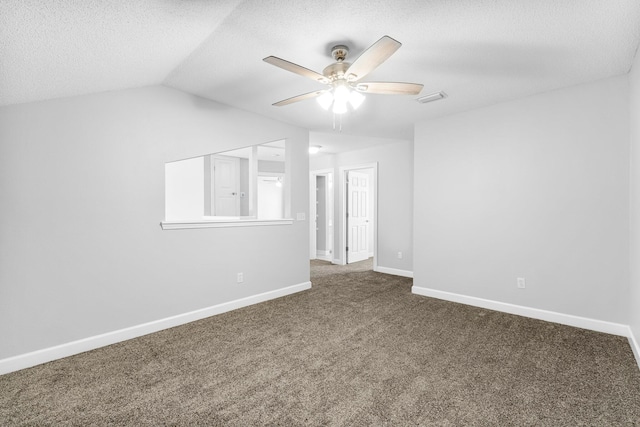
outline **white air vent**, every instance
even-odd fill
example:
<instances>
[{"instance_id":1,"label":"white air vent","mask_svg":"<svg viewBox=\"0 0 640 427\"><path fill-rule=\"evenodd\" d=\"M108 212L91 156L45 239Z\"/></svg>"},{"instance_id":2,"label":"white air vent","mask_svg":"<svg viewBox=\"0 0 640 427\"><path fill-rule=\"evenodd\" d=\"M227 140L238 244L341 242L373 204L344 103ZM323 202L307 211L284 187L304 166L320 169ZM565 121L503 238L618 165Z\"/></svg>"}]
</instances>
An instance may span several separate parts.
<instances>
[{"instance_id":1,"label":"white air vent","mask_svg":"<svg viewBox=\"0 0 640 427\"><path fill-rule=\"evenodd\" d=\"M423 104L426 103L439 100L447 97L447 93L441 91L440 92L436 92L416 99L416 101Z\"/></svg>"}]
</instances>

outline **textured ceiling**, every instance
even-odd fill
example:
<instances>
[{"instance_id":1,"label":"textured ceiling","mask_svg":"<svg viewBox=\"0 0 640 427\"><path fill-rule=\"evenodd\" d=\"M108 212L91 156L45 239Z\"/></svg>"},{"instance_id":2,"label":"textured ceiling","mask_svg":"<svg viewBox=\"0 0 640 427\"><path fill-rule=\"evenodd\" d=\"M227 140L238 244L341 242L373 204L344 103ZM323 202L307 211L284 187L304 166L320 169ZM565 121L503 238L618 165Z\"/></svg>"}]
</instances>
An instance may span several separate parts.
<instances>
[{"instance_id":1,"label":"textured ceiling","mask_svg":"<svg viewBox=\"0 0 640 427\"><path fill-rule=\"evenodd\" d=\"M263 57L275 55L319 72L332 61L328 50L335 44L348 44L351 60L383 35L390 35L404 44L394 55L365 79L424 83L423 95L442 90L449 95L445 100L419 105L413 96L369 95L359 111L345 116L342 123L343 134L411 139L414 122L554 89L626 73L631 66L640 38L640 3L636 0L419 0L265 1L145 0L141 1L95 0L1 0L0 5L0 104L5 105L102 91L161 84L307 128L318 133L332 133L332 114L321 110L313 99L277 108L271 103L325 86L262 62Z\"/></svg>"},{"instance_id":2,"label":"textured ceiling","mask_svg":"<svg viewBox=\"0 0 640 427\"><path fill-rule=\"evenodd\" d=\"M206 39L207 39L241 0L192 1L157 0L0 0L0 104L5 105L98 92L159 84Z\"/></svg>"}]
</instances>

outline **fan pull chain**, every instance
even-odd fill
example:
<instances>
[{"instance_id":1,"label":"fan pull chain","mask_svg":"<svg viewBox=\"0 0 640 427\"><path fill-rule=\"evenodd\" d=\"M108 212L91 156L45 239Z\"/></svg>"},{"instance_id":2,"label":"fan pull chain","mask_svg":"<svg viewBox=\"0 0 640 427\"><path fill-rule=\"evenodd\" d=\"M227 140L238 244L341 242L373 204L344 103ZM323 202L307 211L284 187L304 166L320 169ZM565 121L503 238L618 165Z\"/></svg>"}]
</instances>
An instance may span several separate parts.
<instances>
[{"instance_id":1,"label":"fan pull chain","mask_svg":"<svg viewBox=\"0 0 640 427\"><path fill-rule=\"evenodd\" d=\"M336 113L333 113L333 129L335 132L336 128ZM339 132L343 131L342 130L342 116L344 115L339 115Z\"/></svg>"}]
</instances>

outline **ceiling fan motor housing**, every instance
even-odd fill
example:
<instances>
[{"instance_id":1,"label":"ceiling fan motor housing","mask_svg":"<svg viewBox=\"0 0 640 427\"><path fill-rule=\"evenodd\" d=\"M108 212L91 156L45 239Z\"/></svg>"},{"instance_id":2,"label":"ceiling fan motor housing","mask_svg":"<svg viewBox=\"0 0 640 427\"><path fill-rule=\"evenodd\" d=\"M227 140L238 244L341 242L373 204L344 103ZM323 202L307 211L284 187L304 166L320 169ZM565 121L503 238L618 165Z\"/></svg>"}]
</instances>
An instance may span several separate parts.
<instances>
[{"instance_id":1,"label":"ceiling fan motor housing","mask_svg":"<svg viewBox=\"0 0 640 427\"><path fill-rule=\"evenodd\" d=\"M345 73L349 68L351 64L347 62L336 62L326 67L323 71L323 75L333 82L333 81L345 78Z\"/></svg>"},{"instance_id":2,"label":"ceiling fan motor housing","mask_svg":"<svg viewBox=\"0 0 640 427\"><path fill-rule=\"evenodd\" d=\"M345 60L348 54L349 50L347 46L343 45L337 45L332 48L331 53L332 56L336 61L341 62Z\"/></svg>"}]
</instances>

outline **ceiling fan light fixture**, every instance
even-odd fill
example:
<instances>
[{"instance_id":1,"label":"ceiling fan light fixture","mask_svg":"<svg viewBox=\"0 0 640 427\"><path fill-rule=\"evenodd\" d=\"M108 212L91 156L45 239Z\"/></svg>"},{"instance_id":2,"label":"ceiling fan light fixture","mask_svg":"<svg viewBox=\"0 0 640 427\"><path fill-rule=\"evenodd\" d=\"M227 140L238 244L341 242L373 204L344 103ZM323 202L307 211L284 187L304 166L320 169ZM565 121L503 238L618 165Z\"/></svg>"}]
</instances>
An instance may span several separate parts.
<instances>
[{"instance_id":1,"label":"ceiling fan light fixture","mask_svg":"<svg viewBox=\"0 0 640 427\"><path fill-rule=\"evenodd\" d=\"M423 88L423 84L400 82L359 82L366 76L383 63L402 46L400 42L390 37L385 35L369 47L351 63L346 61L349 50L346 45L337 45L332 48L331 53L336 62L329 65L320 73L274 56L267 56L263 61L285 70L327 85L329 88L303 94L285 99L272 105L280 107L315 97L323 109L330 110L334 113L334 130L335 128L335 115L340 115L359 108L367 94L402 95L418 95ZM428 96L417 100L422 103L431 101ZM442 92L437 99L441 99L447 95Z\"/></svg>"},{"instance_id":2,"label":"ceiling fan light fixture","mask_svg":"<svg viewBox=\"0 0 640 427\"><path fill-rule=\"evenodd\" d=\"M351 91L349 95L349 102L352 107L354 110L358 109L360 105L364 102L365 98L365 96L360 93L356 91Z\"/></svg>"},{"instance_id":3,"label":"ceiling fan light fixture","mask_svg":"<svg viewBox=\"0 0 640 427\"><path fill-rule=\"evenodd\" d=\"M351 92L347 85L341 82L337 82L334 88L334 100L336 103L345 104L349 101Z\"/></svg>"},{"instance_id":4,"label":"ceiling fan light fixture","mask_svg":"<svg viewBox=\"0 0 640 427\"><path fill-rule=\"evenodd\" d=\"M331 106L333 102L334 98L331 92L327 91L320 96L316 98L318 103L324 110L328 110Z\"/></svg>"},{"instance_id":5,"label":"ceiling fan light fixture","mask_svg":"<svg viewBox=\"0 0 640 427\"><path fill-rule=\"evenodd\" d=\"M336 99L335 99L332 110L334 114L343 114L347 112L347 101L343 101Z\"/></svg>"}]
</instances>

